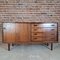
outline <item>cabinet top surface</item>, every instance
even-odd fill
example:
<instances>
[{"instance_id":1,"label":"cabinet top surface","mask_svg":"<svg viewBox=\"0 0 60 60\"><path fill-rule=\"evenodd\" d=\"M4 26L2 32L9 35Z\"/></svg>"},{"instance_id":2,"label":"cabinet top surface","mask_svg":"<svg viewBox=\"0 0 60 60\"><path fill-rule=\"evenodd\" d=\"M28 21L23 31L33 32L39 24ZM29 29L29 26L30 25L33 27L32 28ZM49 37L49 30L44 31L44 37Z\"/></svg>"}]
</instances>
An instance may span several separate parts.
<instances>
[{"instance_id":1,"label":"cabinet top surface","mask_svg":"<svg viewBox=\"0 0 60 60\"><path fill-rule=\"evenodd\" d=\"M4 23L36 23L41 24L46 23L44 24L51 23L59 23L57 22L1 22Z\"/></svg>"}]
</instances>

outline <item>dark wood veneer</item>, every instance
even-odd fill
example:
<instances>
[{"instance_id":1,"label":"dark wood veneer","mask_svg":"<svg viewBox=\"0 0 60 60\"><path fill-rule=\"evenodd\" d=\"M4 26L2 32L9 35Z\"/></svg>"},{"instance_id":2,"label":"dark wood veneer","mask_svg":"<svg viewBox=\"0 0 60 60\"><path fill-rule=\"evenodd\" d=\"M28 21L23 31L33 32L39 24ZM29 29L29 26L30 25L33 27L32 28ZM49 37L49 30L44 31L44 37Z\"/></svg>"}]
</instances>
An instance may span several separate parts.
<instances>
[{"instance_id":1,"label":"dark wood veneer","mask_svg":"<svg viewBox=\"0 0 60 60\"><path fill-rule=\"evenodd\" d=\"M20 22L10 23L8 22L4 23L3 21L2 35L2 39L4 40L1 40L5 43L8 43L8 50L10 50L10 44L19 44L30 43L34 44L35 43L39 44L37 43L43 43L41 44L45 43L47 44L51 43L51 51L53 48L53 43L57 43L58 41L58 23L48 23L34 22ZM46 25L46 26L45 27L45 25Z\"/></svg>"}]
</instances>

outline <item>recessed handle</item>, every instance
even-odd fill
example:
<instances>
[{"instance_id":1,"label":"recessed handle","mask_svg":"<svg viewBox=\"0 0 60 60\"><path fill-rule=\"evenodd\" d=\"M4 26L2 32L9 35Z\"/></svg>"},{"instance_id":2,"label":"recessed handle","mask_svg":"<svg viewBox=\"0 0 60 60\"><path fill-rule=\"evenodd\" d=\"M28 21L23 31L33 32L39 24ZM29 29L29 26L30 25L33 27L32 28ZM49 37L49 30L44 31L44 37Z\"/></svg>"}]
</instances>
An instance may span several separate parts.
<instances>
[{"instance_id":1,"label":"recessed handle","mask_svg":"<svg viewBox=\"0 0 60 60\"><path fill-rule=\"evenodd\" d=\"M34 35L37 35L37 33L34 33Z\"/></svg>"},{"instance_id":2,"label":"recessed handle","mask_svg":"<svg viewBox=\"0 0 60 60\"><path fill-rule=\"evenodd\" d=\"M39 26L36 24L34 24L34 26Z\"/></svg>"},{"instance_id":3,"label":"recessed handle","mask_svg":"<svg viewBox=\"0 0 60 60\"><path fill-rule=\"evenodd\" d=\"M38 38L33 38L36 39Z\"/></svg>"},{"instance_id":4,"label":"recessed handle","mask_svg":"<svg viewBox=\"0 0 60 60\"><path fill-rule=\"evenodd\" d=\"M56 25L52 25L50 26L54 26Z\"/></svg>"},{"instance_id":5,"label":"recessed handle","mask_svg":"<svg viewBox=\"0 0 60 60\"><path fill-rule=\"evenodd\" d=\"M52 29L50 30L54 30L56 29Z\"/></svg>"},{"instance_id":6,"label":"recessed handle","mask_svg":"<svg viewBox=\"0 0 60 60\"><path fill-rule=\"evenodd\" d=\"M38 29L33 29L36 31Z\"/></svg>"}]
</instances>

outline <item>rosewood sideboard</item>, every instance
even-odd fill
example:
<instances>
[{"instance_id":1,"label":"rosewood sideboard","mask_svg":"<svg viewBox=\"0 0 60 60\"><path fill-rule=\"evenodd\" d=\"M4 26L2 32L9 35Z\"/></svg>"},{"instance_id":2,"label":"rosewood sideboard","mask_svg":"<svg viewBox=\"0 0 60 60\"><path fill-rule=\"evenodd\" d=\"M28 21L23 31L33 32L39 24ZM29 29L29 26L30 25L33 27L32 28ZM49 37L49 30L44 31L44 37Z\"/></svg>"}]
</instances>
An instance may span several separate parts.
<instances>
[{"instance_id":1,"label":"rosewood sideboard","mask_svg":"<svg viewBox=\"0 0 60 60\"><path fill-rule=\"evenodd\" d=\"M3 35L2 33L3 43L7 43L8 45L8 50L10 50L10 44L14 44L12 45L17 44L50 44L51 42L51 51L53 48L53 43L57 43L58 41L58 23L48 23L34 22L18 22L14 23L3 23L3 32L2 30Z\"/></svg>"}]
</instances>

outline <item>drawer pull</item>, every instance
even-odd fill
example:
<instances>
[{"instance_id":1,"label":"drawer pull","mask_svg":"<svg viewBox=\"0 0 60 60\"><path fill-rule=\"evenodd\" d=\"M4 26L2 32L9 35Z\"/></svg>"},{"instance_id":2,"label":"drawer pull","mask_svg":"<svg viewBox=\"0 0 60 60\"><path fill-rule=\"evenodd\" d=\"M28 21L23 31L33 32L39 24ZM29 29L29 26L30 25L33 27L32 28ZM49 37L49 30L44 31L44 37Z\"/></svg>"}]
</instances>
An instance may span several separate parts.
<instances>
[{"instance_id":1,"label":"drawer pull","mask_svg":"<svg viewBox=\"0 0 60 60\"><path fill-rule=\"evenodd\" d=\"M52 25L50 26L54 26L56 25Z\"/></svg>"},{"instance_id":2,"label":"drawer pull","mask_svg":"<svg viewBox=\"0 0 60 60\"><path fill-rule=\"evenodd\" d=\"M37 33L36 33L33 35L37 35Z\"/></svg>"},{"instance_id":3,"label":"drawer pull","mask_svg":"<svg viewBox=\"0 0 60 60\"><path fill-rule=\"evenodd\" d=\"M33 38L36 39L38 38Z\"/></svg>"},{"instance_id":4,"label":"drawer pull","mask_svg":"<svg viewBox=\"0 0 60 60\"><path fill-rule=\"evenodd\" d=\"M36 26L38 25L33 25Z\"/></svg>"},{"instance_id":5,"label":"drawer pull","mask_svg":"<svg viewBox=\"0 0 60 60\"><path fill-rule=\"evenodd\" d=\"M33 29L36 31L38 29Z\"/></svg>"},{"instance_id":6,"label":"drawer pull","mask_svg":"<svg viewBox=\"0 0 60 60\"><path fill-rule=\"evenodd\" d=\"M52 29L50 30L54 30L56 29Z\"/></svg>"}]
</instances>

